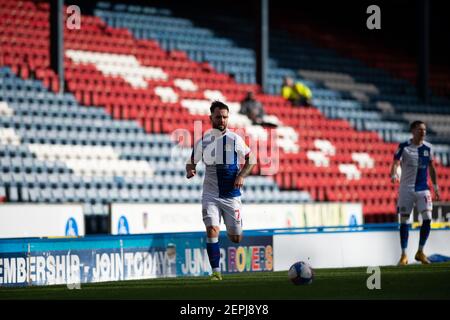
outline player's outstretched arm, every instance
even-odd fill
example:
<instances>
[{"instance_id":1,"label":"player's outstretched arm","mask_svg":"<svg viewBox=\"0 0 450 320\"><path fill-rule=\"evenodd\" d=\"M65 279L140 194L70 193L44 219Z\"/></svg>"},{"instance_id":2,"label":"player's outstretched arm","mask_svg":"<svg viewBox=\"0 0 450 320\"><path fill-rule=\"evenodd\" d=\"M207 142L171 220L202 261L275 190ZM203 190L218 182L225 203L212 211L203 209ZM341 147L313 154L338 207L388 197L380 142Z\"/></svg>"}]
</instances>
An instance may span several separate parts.
<instances>
[{"instance_id":1,"label":"player's outstretched arm","mask_svg":"<svg viewBox=\"0 0 450 320\"><path fill-rule=\"evenodd\" d=\"M437 174L435 166L433 161L431 161L429 167L430 175L433 185L433 187L435 195L435 200L438 201L440 200L440 195L439 188L437 182Z\"/></svg>"},{"instance_id":2,"label":"player's outstretched arm","mask_svg":"<svg viewBox=\"0 0 450 320\"><path fill-rule=\"evenodd\" d=\"M196 165L199 160L195 160L198 159L199 159L198 151L200 150L196 144L196 148L195 146L192 151L191 156L186 162L186 176L188 180L196 175Z\"/></svg>"},{"instance_id":3,"label":"player's outstretched arm","mask_svg":"<svg viewBox=\"0 0 450 320\"><path fill-rule=\"evenodd\" d=\"M400 160L394 160L394 161L391 166L390 173L391 182L394 183L399 180L399 178L397 172L398 168L400 164Z\"/></svg>"}]
</instances>

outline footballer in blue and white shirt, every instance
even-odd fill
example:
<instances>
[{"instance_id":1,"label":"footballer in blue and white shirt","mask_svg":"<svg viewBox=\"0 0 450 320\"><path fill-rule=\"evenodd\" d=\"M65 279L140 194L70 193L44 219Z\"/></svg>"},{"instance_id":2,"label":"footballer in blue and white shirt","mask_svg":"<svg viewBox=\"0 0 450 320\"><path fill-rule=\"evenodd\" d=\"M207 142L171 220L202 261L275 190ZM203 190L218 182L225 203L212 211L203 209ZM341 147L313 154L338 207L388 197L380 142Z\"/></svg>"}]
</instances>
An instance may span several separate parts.
<instances>
[{"instance_id":1,"label":"footballer in blue and white shirt","mask_svg":"<svg viewBox=\"0 0 450 320\"><path fill-rule=\"evenodd\" d=\"M222 217L226 227L228 236L232 242L239 243L242 238L242 214L241 191L245 177L249 175L255 163L249 148L241 137L227 129L229 109L227 105L218 101L214 101L210 109L211 113L210 117L212 129L206 132L200 140L196 142L192 152L191 158L186 166L186 177L189 179L196 175L196 164L201 161L205 163L206 170L203 184L202 205L202 214L207 233L207 250L213 273L211 280L221 280L219 264L220 260L220 251L218 239Z\"/></svg>"},{"instance_id":2,"label":"footballer in blue and white shirt","mask_svg":"<svg viewBox=\"0 0 450 320\"><path fill-rule=\"evenodd\" d=\"M413 137L409 140L400 144L394 156L393 163L391 167L391 179L394 184L399 179L397 171L400 165L401 173L397 205L397 210L400 216L400 236L402 252L402 256L399 263L401 265L407 264L406 250L408 235L408 225L409 218L415 204L418 211L422 216L423 224L422 222L419 244L419 249L415 259L424 263L428 263L428 260L423 253L423 248L430 232L430 224L432 216L432 200L429 186L428 185L428 171L432 181L436 200L440 199L439 189L437 183L437 173L434 165L433 152L433 147L430 143L425 141L426 129L425 123L421 121L414 121L410 127Z\"/></svg>"}]
</instances>

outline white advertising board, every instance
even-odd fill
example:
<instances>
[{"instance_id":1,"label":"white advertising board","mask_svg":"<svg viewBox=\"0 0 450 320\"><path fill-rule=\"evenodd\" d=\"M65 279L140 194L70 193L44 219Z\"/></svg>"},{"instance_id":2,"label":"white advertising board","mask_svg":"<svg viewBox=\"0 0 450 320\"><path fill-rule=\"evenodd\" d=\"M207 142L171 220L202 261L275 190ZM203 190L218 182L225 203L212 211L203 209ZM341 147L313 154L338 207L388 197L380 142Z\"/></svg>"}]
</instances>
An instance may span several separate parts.
<instances>
[{"instance_id":1,"label":"white advertising board","mask_svg":"<svg viewBox=\"0 0 450 320\"><path fill-rule=\"evenodd\" d=\"M274 235L273 239L274 253L274 271L288 270L291 265L297 261L305 261L309 263L315 268L332 268L349 267L394 265L398 262L401 253L399 235L399 231L364 231L360 232L312 233L285 235ZM427 254L438 254L450 256L450 232L446 230L432 230L425 248ZM410 230L407 251L410 262L414 262L414 257L419 241L419 230Z\"/></svg>"},{"instance_id":2,"label":"white advertising board","mask_svg":"<svg viewBox=\"0 0 450 320\"><path fill-rule=\"evenodd\" d=\"M0 207L0 238L17 238L36 237L85 236L85 231L83 209L81 204L2 204Z\"/></svg>"},{"instance_id":3,"label":"white advertising board","mask_svg":"<svg viewBox=\"0 0 450 320\"><path fill-rule=\"evenodd\" d=\"M307 204L244 204L242 209L243 225L244 230L325 226L345 226L363 223L361 204L333 203L311 203ZM201 204L125 204L117 203L111 205L111 233L115 235L120 234L133 234L179 232L189 232L204 231L205 229L202 219Z\"/></svg>"}]
</instances>

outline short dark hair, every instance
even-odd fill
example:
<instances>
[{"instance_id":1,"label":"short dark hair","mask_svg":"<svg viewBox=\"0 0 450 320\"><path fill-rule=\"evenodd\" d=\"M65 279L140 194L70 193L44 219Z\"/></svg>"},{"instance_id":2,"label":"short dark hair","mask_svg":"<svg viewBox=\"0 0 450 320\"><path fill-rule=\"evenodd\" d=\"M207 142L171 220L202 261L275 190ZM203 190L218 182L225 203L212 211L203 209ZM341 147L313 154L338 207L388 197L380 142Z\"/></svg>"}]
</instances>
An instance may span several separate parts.
<instances>
[{"instance_id":1,"label":"short dark hair","mask_svg":"<svg viewBox=\"0 0 450 320\"><path fill-rule=\"evenodd\" d=\"M422 124L426 125L425 124L423 121L417 120L415 121L413 121L410 125L410 131L411 131L420 125Z\"/></svg>"},{"instance_id":2,"label":"short dark hair","mask_svg":"<svg viewBox=\"0 0 450 320\"><path fill-rule=\"evenodd\" d=\"M227 105L220 101L216 100L212 102L210 109L210 113L213 114L216 108L219 108L220 110L224 109L228 111L229 113L229 109Z\"/></svg>"}]
</instances>

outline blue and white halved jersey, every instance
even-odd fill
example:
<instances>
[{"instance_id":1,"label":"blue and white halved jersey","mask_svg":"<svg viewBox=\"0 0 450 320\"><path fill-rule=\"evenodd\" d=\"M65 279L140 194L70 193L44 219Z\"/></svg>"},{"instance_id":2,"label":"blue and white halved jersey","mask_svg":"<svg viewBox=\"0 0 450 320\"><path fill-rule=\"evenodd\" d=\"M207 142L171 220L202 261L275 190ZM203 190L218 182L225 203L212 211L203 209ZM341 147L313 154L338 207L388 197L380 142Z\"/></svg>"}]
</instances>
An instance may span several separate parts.
<instances>
[{"instance_id":1,"label":"blue and white halved jersey","mask_svg":"<svg viewBox=\"0 0 450 320\"><path fill-rule=\"evenodd\" d=\"M433 159L433 154L432 145L425 141L419 146L412 143L412 139L408 141L400 144L393 158L401 161L401 170L400 189L405 189L417 191L429 190L428 183L428 168L430 163Z\"/></svg>"},{"instance_id":2,"label":"blue and white halved jersey","mask_svg":"<svg viewBox=\"0 0 450 320\"><path fill-rule=\"evenodd\" d=\"M235 179L240 169L240 164L244 164L250 152L250 148L245 143L243 139L235 133L227 130L223 133L218 130L214 129L206 132L201 140L196 143L192 153L192 160L195 164L202 160L206 167L205 176L203 186L203 198L207 197L218 198L231 198L241 196L241 192L239 188L234 187Z\"/></svg>"}]
</instances>

